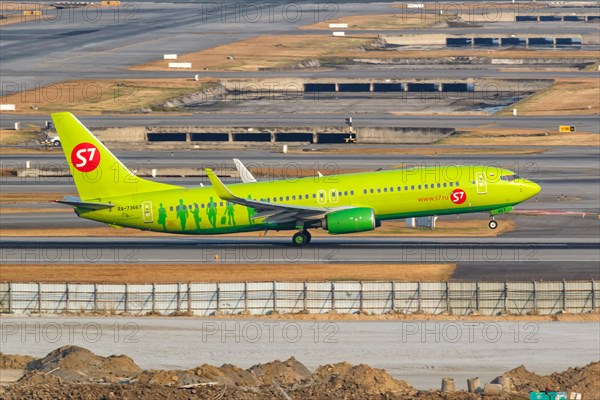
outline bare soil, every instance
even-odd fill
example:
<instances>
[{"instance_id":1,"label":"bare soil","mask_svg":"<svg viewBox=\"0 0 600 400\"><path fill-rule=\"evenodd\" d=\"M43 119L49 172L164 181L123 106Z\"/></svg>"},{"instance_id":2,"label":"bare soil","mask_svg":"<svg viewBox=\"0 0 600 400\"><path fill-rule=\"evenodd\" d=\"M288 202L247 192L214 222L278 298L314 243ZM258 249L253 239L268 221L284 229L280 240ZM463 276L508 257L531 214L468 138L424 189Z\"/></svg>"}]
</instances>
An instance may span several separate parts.
<instances>
[{"instance_id":1,"label":"bare soil","mask_svg":"<svg viewBox=\"0 0 600 400\"><path fill-rule=\"evenodd\" d=\"M600 135L587 132L578 132L562 133L558 131L544 131L536 129L520 129L517 131L509 129L487 128L471 128L467 129L460 129L460 132L437 143L439 144L450 145L503 146L501 145L520 146L600 146ZM567 120L564 124L568 124Z\"/></svg>"},{"instance_id":2,"label":"bare soil","mask_svg":"<svg viewBox=\"0 0 600 400\"><path fill-rule=\"evenodd\" d=\"M335 23L341 24L345 23L348 24L348 29L359 30L398 30L424 28L434 25L437 22L432 18L427 20L418 15L396 14L377 14L373 15L353 16L346 16L342 18L334 20L328 20L301 27L300 29L309 30L332 30L328 24ZM333 30L343 31L346 28L336 29Z\"/></svg>"},{"instance_id":3,"label":"bare soil","mask_svg":"<svg viewBox=\"0 0 600 400\"><path fill-rule=\"evenodd\" d=\"M589 50L564 50L542 51L523 49L435 49L435 53L430 50L407 50L395 51L377 50L377 37L372 34L364 34L341 37L334 37L325 33L321 35L301 35L259 36L233 43L179 56L178 62L192 62L192 71L258 71L262 69L280 69L319 68L323 65L335 65L351 63L354 58L377 60L376 59L433 58L473 57L490 58L567 58L582 59L597 58L597 51ZM168 60L157 60L130 68L136 70L153 70L168 71Z\"/></svg>"},{"instance_id":4,"label":"bare soil","mask_svg":"<svg viewBox=\"0 0 600 400\"><path fill-rule=\"evenodd\" d=\"M35 281L50 282L129 283L215 282L258 282L281 281L332 281L336 280L387 281L391 280L415 282L420 281L448 281L455 268L455 264L293 264L228 264L215 261L209 264L136 264L134 254L132 263L124 264L69 264L65 265L49 264L3 264L0 270L0 282L31 282Z\"/></svg>"},{"instance_id":5,"label":"bare soil","mask_svg":"<svg viewBox=\"0 0 600 400\"><path fill-rule=\"evenodd\" d=\"M31 204L50 203L55 200L64 198L65 196L74 195L67 193L57 193L35 192L30 193L0 193L0 204Z\"/></svg>"},{"instance_id":6,"label":"bare soil","mask_svg":"<svg viewBox=\"0 0 600 400\"><path fill-rule=\"evenodd\" d=\"M102 357L76 346L64 346L39 359L28 364L23 378L11 385L0 389L0 396L4 399L29 399L82 398L115 399L218 399L250 400L283 398L324 400L353 399L406 400L410 399L437 400L482 399L481 394L472 394L461 391L442 393L438 391L418 391L406 382L392 377L384 370L371 367L363 364L353 365L344 362L320 366L312 374L307 368L294 358L257 365L245 370L232 365L217 367L205 364L188 370L143 371L127 356ZM585 366L543 376L528 371L522 366L501 375L510 382L500 397L485 396L485 399L527 399L528 390L542 390L546 388L556 388L562 391L576 391L584 394L584 399L594 399L598 391L599 361ZM20 356L2 355L7 359Z\"/></svg>"},{"instance_id":7,"label":"bare soil","mask_svg":"<svg viewBox=\"0 0 600 400\"><path fill-rule=\"evenodd\" d=\"M29 142L33 142L37 140L40 134L40 128L27 127L29 128L19 130L7 129L0 129L0 145L8 145L23 144ZM4 151L0 152L4 154Z\"/></svg>"},{"instance_id":8,"label":"bare soil","mask_svg":"<svg viewBox=\"0 0 600 400\"><path fill-rule=\"evenodd\" d=\"M513 107L517 109L519 115L559 115L563 114L590 115L598 114L600 111L600 80L596 78L582 78L578 79L558 79L553 85L546 89L536 93L518 102L507 107L498 113L500 115L511 115ZM563 125L570 125L567 118Z\"/></svg>"},{"instance_id":9,"label":"bare soil","mask_svg":"<svg viewBox=\"0 0 600 400\"><path fill-rule=\"evenodd\" d=\"M526 396L532 391L550 390L553 391L571 391L581 393L583 399L598 399L600 394L600 362L594 362L582 367L574 368L570 368L566 371L553 373L547 376L542 376L527 370L523 365L509 371L501 376L508 379L511 392L520 394ZM500 376L493 381L495 383L500 383Z\"/></svg>"},{"instance_id":10,"label":"bare soil","mask_svg":"<svg viewBox=\"0 0 600 400\"><path fill-rule=\"evenodd\" d=\"M361 146L351 146L343 148L321 148L312 153L332 153L355 154L397 154L402 155L411 154L428 155L432 156L441 155L448 155L489 154L504 155L508 154L512 155L523 154L521 155L543 153L544 149L528 148L529 149L506 147L508 148L496 148L492 147L484 148L473 148L465 147L449 148L427 147L420 148L418 147L405 148L397 147L388 148L382 147L372 147L364 148Z\"/></svg>"},{"instance_id":11,"label":"bare soil","mask_svg":"<svg viewBox=\"0 0 600 400\"><path fill-rule=\"evenodd\" d=\"M178 62L192 62L192 71L202 71L206 70L219 71L257 71L264 68L289 68L309 60L317 60L327 57L337 57L352 54L353 50L368 45L377 38L373 35L357 35L350 37L334 37L327 35L283 35L281 36L259 36L233 43L216 47L198 52L186 54L178 56ZM168 60L159 60L132 67L133 70L155 70L168 71Z\"/></svg>"},{"instance_id":12,"label":"bare soil","mask_svg":"<svg viewBox=\"0 0 600 400\"><path fill-rule=\"evenodd\" d=\"M28 22L42 21L47 18L43 15L23 15L24 11L43 11L47 8L43 4L35 3L16 2L6 1L2 1L0 4L0 14L7 18L0 18L0 27L13 24Z\"/></svg>"},{"instance_id":13,"label":"bare soil","mask_svg":"<svg viewBox=\"0 0 600 400\"><path fill-rule=\"evenodd\" d=\"M65 111L86 113L88 115L99 115L104 112L117 112L138 111L167 100L207 89L214 85L214 80L208 79L195 80L180 78L171 78L169 79L136 79L114 80L107 79L89 80L75 80L58 83L14 94L4 96L0 99L3 104L15 104L17 114L46 114L54 112Z\"/></svg>"}]
</instances>

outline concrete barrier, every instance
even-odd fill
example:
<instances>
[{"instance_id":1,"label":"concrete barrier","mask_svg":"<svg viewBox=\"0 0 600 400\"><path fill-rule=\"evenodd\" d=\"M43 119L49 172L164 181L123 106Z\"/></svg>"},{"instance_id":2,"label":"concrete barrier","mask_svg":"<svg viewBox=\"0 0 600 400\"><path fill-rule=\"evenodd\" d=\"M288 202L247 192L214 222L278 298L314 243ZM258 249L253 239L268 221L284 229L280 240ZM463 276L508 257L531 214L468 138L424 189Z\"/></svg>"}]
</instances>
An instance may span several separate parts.
<instances>
[{"instance_id":1,"label":"concrete barrier","mask_svg":"<svg viewBox=\"0 0 600 400\"><path fill-rule=\"evenodd\" d=\"M331 34L335 37L341 37L345 36L345 32L336 31Z\"/></svg>"},{"instance_id":2,"label":"concrete barrier","mask_svg":"<svg viewBox=\"0 0 600 400\"><path fill-rule=\"evenodd\" d=\"M333 28L342 29L348 28L348 24L346 23L330 23L328 28L335 29Z\"/></svg>"},{"instance_id":3,"label":"concrete barrier","mask_svg":"<svg viewBox=\"0 0 600 400\"><path fill-rule=\"evenodd\" d=\"M454 378L445 377L442 379L441 392L453 392L455 391L455 387Z\"/></svg>"},{"instance_id":4,"label":"concrete barrier","mask_svg":"<svg viewBox=\"0 0 600 400\"><path fill-rule=\"evenodd\" d=\"M0 111L16 111L16 107L15 104L0 104Z\"/></svg>"},{"instance_id":5,"label":"concrete barrier","mask_svg":"<svg viewBox=\"0 0 600 400\"><path fill-rule=\"evenodd\" d=\"M554 282L401 282L393 281L371 282L343 281L331 282L295 282L212 283L108 284L65 283L0 283L0 313L63 313L67 312L88 313L103 309L140 315L153 311L160 314L169 314L183 310L193 315L213 315L218 310L224 314L238 314L243 311L253 314L268 314L273 312L290 313L305 312L318 314L332 312L352 314L362 312L381 314L393 312L435 314L451 312L455 315L469 315L476 311L483 315L497 315L502 312L523 315L536 310L540 315L557 313L566 306L571 313L597 312L596 301L600 293L594 281ZM502 393L502 384L485 385L484 392L494 395ZM235 169L228 173L222 170L214 171L220 176L240 176ZM162 177L167 172L161 169ZM197 169L196 174L204 172Z\"/></svg>"},{"instance_id":6,"label":"concrete barrier","mask_svg":"<svg viewBox=\"0 0 600 400\"><path fill-rule=\"evenodd\" d=\"M483 392L484 396L497 396L501 395L502 391L502 386L499 384L486 384L485 383Z\"/></svg>"},{"instance_id":7,"label":"concrete barrier","mask_svg":"<svg viewBox=\"0 0 600 400\"><path fill-rule=\"evenodd\" d=\"M177 54L164 54L163 57L164 60L176 60L178 56Z\"/></svg>"},{"instance_id":8,"label":"concrete barrier","mask_svg":"<svg viewBox=\"0 0 600 400\"><path fill-rule=\"evenodd\" d=\"M467 379L467 384L468 392L471 393L477 393L481 390L480 385L481 385L480 378L477 377L473 378Z\"/></svg>"}]
</instances>

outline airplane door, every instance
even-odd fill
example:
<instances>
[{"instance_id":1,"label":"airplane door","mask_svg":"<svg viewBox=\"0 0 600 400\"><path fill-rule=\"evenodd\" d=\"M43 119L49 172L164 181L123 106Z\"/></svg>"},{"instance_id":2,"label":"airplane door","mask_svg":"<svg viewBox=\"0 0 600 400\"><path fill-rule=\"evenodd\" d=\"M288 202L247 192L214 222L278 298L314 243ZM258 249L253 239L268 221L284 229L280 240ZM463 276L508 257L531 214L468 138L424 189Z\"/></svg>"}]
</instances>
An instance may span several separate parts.
<instances>
[{"instance_id":1,"label":"airplane door","mask_svg":"<svg viewBox=\"0 0 600 400\"><path fill-rule=\"evenodd\" d=\"M326 202L326 191L324 190L318 190L317 193L317 199L319 204L325 204Z\"/></svg>"},{"instance_id":2,"label":"airplane door","mask_svg":"<svg viewBox=\"0 0 600 400\"><path fill-rule=\"evenodd\" d=\"M146 223L152 223L153 221L152 202L150 201L143 201L142 204L143 222Z\"/></svg>"},{"instance_id":3,"label":"airplane door","mask_svg":"<svg viewBox=\"0 0 600 400\"><path fill-rule=\"evenodd\" d=\"M485 178L485 173L483 172L477 172L476 175L476 183L477 193L480 194L486 194L487 192L487 182Z\"/></svg>"},{"instance_id":4,"label":"airplane door","mask_svg":"<svg viewBox=\"0 0 600 400\"><path fill-rule=\"evenodd\" d=\"M329 191L330 197L330 202L333 203L337 203L338 201L338 193L336 189L332 189Z\"/></svg>"}]
</instances>

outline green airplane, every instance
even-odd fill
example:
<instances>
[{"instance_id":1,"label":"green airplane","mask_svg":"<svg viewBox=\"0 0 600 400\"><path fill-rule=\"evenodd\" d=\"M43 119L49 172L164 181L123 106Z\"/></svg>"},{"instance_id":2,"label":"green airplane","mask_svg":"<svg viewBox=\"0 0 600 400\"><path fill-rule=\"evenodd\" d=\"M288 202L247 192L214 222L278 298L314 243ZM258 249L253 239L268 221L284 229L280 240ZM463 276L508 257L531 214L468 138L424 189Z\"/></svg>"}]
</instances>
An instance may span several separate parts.
<instances>
[{"instance_id":1,"label":"green airplane","mask_svg":"<svg viewBox=\"0 0 600 400\"><path fill-rule=\"evenodd\" d=\"M67 197L57 202L72 206L78 216L114 226L169 233L210 235L254 231L283 230L297 230L291 241L296 247L308 244L312 238L308 229L321 228L332 234L342 234L369 231L381 225L381 221L416 217L481 212L490 212L489 228L495 229L498 225L493 216L511 211L513 207L540 192L540 186L505 169L487 166L456 166L417 168L311 177L288 180L243 183L224 185L211 169L205 169L212 186L188 188L146 180L136 176L128 169L70 112L51 114L80 197Z\"/></svg>"}]
</instances>

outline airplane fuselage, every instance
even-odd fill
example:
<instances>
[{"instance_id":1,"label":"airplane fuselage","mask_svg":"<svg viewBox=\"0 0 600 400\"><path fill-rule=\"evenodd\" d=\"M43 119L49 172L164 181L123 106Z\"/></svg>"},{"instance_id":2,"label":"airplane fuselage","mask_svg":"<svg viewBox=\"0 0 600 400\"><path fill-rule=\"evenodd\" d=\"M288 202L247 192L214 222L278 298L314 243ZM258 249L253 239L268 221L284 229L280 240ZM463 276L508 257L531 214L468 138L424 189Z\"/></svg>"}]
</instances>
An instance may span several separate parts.
<instances>
[{"instance_id":1,"label":"airplane fuselage","mask_svg":"<svg viewBox=\"0 0 600 400\"><path fill-rule=\"evenodd\" d=\"M346 174L227 185L231 192L241 198L286 205L330 208L361 207L373 209L377 221L414 217L479 212L490 212L494 214L510 211L513 206L526 200L539 192L539 185L519 177L509 170L484 166L447 166L441 167L403 169L363 173ZM112 208L99 210L75 209L79 216L113 225L162 232L185 234L217 234L264 230L292 230L298 227L295 221L286 221L278 223L265 223L262 218L253 218L256 214L253 208L222 200L211 186L157 191L93 199L100 202L115 204Z\"/></svg>"}]
</instances>

